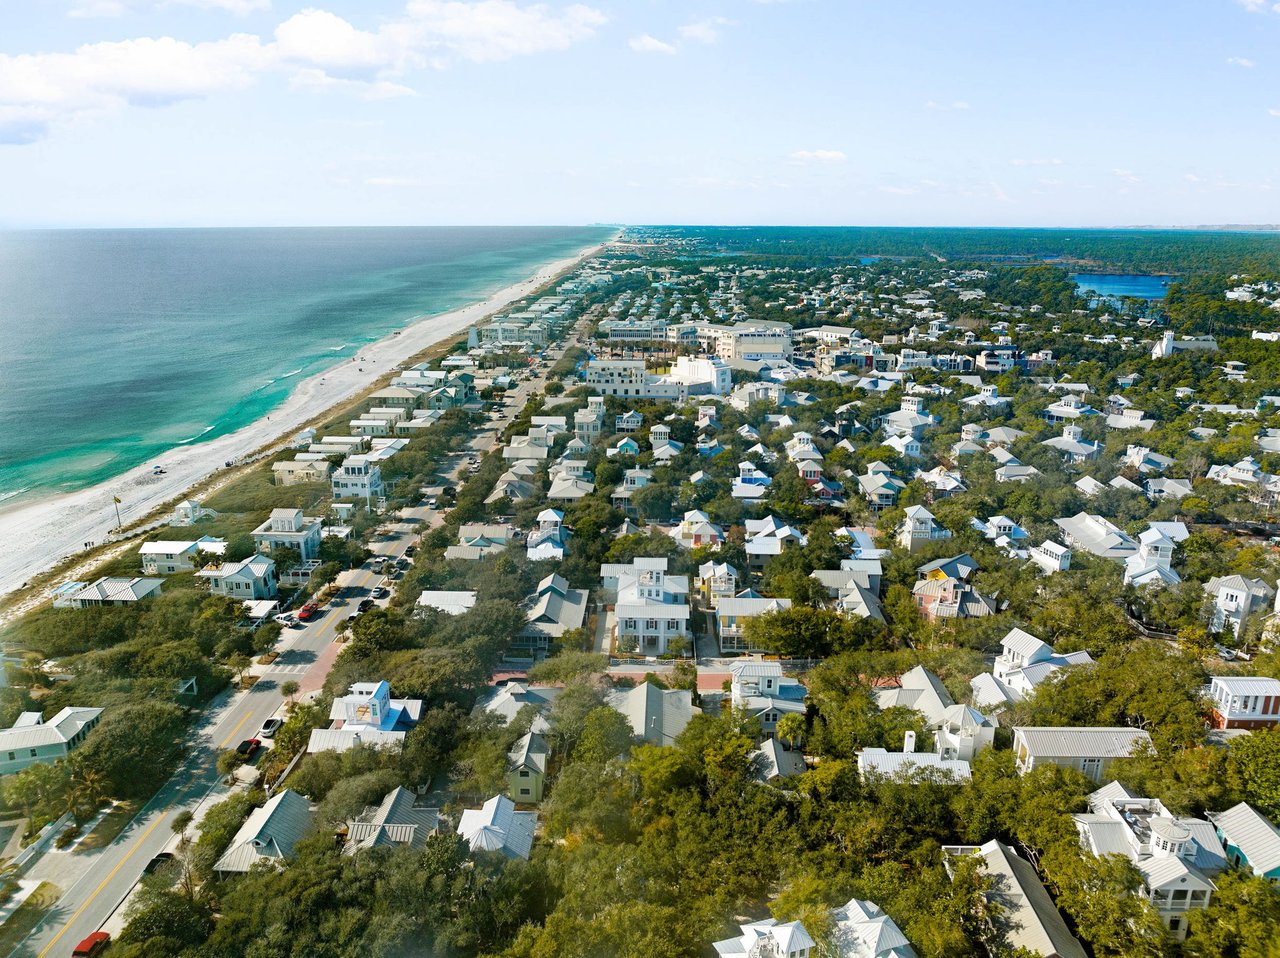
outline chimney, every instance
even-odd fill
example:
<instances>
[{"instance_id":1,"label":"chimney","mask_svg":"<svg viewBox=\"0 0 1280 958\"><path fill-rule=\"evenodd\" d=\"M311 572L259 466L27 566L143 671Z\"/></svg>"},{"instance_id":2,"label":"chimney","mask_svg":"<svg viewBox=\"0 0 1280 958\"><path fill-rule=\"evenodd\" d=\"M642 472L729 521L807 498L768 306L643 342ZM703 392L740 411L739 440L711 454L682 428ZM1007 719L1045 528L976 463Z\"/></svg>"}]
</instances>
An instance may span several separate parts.
<instances>
[{"instance_id":1,"label":"chimney","mask_svg":"<svg viewBox=\"0 0 1280 958\"><path fill-rule=\"evenodd\" d=\"M909 730L904 733L903 754L912 754L915 752L916 740L916 734L913 730Z\"/></svg>"}]
</instances>

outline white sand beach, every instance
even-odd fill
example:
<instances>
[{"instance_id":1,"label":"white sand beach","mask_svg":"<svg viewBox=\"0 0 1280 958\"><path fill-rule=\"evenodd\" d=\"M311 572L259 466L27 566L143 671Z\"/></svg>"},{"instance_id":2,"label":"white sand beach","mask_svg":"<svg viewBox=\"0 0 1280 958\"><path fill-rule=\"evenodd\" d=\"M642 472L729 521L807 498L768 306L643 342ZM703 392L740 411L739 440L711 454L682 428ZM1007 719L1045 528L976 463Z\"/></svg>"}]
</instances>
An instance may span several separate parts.
<instances>
[{"instance_id":1,"label":"white sand beach","mask_svg":"<svg viewBox=\"0 0 1280 958\"><path fill-rule=\"evenodd\" d=\"M399 331L361 349L354 359L300 382L284 402L265 417L233 433L213 440L177 447L104 483L76 492L15 505L0 512L0 597L15 591L30 579L93 545L102 544L117 525L114 498L121 499L120 514L126 528L164 503L177 499L224 469L225 462L247 456L296 433L304 424L359 395L396 366L526 296L561 273L597 253L606 243L583 250L576 256L548 264L527 279L496 292L486 300L449 312L421 319Z\"/></svg>"}]
</instances>

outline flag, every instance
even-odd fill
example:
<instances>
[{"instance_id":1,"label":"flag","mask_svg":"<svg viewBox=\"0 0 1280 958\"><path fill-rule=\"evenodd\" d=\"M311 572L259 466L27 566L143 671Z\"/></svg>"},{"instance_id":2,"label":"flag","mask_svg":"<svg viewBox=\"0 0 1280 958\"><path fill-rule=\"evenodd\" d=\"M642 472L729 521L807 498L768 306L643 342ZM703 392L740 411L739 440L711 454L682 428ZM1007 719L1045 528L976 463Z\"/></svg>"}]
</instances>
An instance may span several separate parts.
<instances>
[{"instance_id":1,"label":"flag","mask_svg":"<svg viewBox=\"0 0 1280 958\"><path fill-rule=\"evenodd\" d=\"M113 501L115 504L119 504L123 501L118 497L113 496Z\"/></svg>"}]
</instances>

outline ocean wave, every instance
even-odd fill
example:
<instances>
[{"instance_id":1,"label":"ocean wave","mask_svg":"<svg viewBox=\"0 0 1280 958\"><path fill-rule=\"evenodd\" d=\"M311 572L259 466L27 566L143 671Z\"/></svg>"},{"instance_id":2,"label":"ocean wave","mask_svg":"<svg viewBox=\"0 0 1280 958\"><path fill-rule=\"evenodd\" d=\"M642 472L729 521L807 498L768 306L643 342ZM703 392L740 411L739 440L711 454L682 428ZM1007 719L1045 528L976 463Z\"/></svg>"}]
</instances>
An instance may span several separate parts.
<instances>
[{"instance_id":1,"label":"ocean wave","mask_svg":"<svg viewBox=\"0 0 1280 958\"><path fill-rule=\"evenodd\" d=\"M0 493L0 503L20 496L30 491L30 487L23 487L13 491L4 493Z\"/></svg>"},{"instance_id":2,"label":"ocean wave","mask_svg":"<svg viewBox=\"0 0 1280 958\"><path fill-rule=\"evenodd\" d=\"M176 444L185 444L193 442L214 429L215 425L210 425L204 429L197 435L183 440L179 440Z\"/></svg>"},{"instance_id":3,"label":"ocean wave","mask_svg":"<svg viewBox=\"0 0 1280 958\"><path fill-rule=\"evenodd\" d=\"M296 375L300 374L303 370L301 367L292 371L282 375L279 379L289 378Z\"/></svg>"},{"instance_id":4,"label":"ocean wave","mask_svg":"<svg viewBox=\"0 0 1280 958\"><path fill-rule=\"evenodd\" d=\"M335 352L347 348L353 344L348 343L344 343L340 345L333 347L329 347L330 350Z\"/></svg>"}]
</instances>

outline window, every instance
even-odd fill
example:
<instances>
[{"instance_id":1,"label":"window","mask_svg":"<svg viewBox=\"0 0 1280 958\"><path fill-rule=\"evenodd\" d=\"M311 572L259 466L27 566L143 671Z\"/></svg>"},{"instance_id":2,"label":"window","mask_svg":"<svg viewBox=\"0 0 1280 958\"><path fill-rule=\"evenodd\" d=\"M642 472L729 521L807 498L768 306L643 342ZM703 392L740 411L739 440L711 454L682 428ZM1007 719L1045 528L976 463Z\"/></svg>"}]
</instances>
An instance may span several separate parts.
<instances>
[{"instance_id":1,"label":"window","mask_svg":"<svg viewBox=\"0 0 1280 958\"><path fill-rule=\"evenodd\" d=\"M29 749L30 757L35 758L38 756L38 752L36 748Z\"/></svg>"},{"instance_id":2,"label":"window","mask_svg":"<svg viewBox=\"0 0 1280 958\"><path fill-rule=\"evenodd\" d=\"M531 795L530 789L526 788L521 788L518 793L523 796Z\"/></svg>"},{"instance_id":3,"label":"window","mask_svg":"<svg viewBox=\"0 0 1280 958\"><path fill-rule=\"evenodd\" d=\"M522 769L519 772L519 778L528 778L530 774L528 770Z\"/></svg>"},{"instance_id":4,"label":"window","mask_svg":"<svg viewBox=\"0 0 1280 958\"><path fill-rule=\"evenodd\" d=\"M16 757L15 752L8 752L8 761L15 761Z\"/></svg>"},{"instance_id":5,"label":"window","mask_svg":"<svg viewBox=\"0 0 1280 958\"><path fill-rule=\"evenodd\" d=\"M647 619L645 625L645 630L651 632L656 632L658 628L658 620L654 619Z\"/></svg>"},{"instance_id":6,"label":"window","mask_svg":"<svg viewBox=\"0 0 1280 958\"><path fill-rule=\"evenodd\" d=\"M1188 891L1185 889L1176 889L1172 891L1172 903L1175 905L1185 905L1188 897Z\"/></svg>"},{"instance_id":7,"label":"window","mask_svg":"<svg viewBox=\"0 0 1280 958\"><path fill-rule=\"evenodd\" d=\"M1180 931L1181 919L1177 918L1171 918L1169 922L1169 929L1175 932Z\"/></svg>"}]
</instances>

